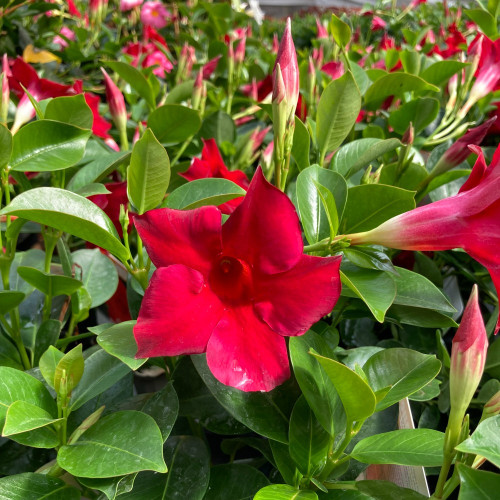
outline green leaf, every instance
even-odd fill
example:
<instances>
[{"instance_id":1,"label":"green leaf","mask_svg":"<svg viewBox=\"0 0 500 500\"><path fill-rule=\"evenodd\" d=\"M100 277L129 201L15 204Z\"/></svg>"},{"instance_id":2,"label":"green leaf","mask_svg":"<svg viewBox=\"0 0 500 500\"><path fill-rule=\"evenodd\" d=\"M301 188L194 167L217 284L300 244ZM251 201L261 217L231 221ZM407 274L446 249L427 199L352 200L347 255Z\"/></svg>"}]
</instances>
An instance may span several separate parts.
<instances>
[{"instance_id":1,"label":"green leaf","mask_svg":"<svg viewBox=\"0 0 500 500\"><path fill-rule=\"evenodd\" d=\"M427 82L423 79L415 75L401 72L390 73L376 80L370 87L365 94L365 107L370 110L377 109L384 100L390 96L402 97L405 92L427 92L431 91L436 92L440 91L438 87Z\"/></svg>"},{"instance_id":2,"label":"green leaf","mask_svg":"<svg viewBox=\"0 0 500 500\"><path fill-rule=\"evenodd\" d=\"M56 367L54 375L54 390L58 393L65 387L61 387L61 383L66 379L66 384L67 394L71 394L72 390L77 386L83 376L84 368L84 361L82 353L82 344L79 344L63 356L59 361Z\"/></svg>"},{"instance_id":3,"label":"green leaf","mask_svg":"<svg viewBox=\"0 0 500 500\"><path fill-rule=\"evenodd\" d=\"M339 220L342 216L346 202L347 194L347 186L345 181L342 176L338 174L314 165L303 170L297 177L297 203L301 221L303 225L305 234L309 243L312 244L330 236L330 224L317 185L323 186L332 194L335 201L336 213Z\"/></svg>"},{"instance_id":4,"label":"green leaf","mask_svg":"<svg viewBox=\"0 0 500 500\"><path fill-rule=\"evenodd\" d=\"M360 421L364 420L374 413L376 404L376 399L372 390L366 382L356 373L343 364L331 359L321 356L311 351L310 352L320 363L336 388L345 410L346 416L348 422Z\"/></svg>"},{"instance_id":5,"label":"green leaf","mask_svg":"<svg viewBox=\"0 0 500 500\"><path fill-rule=\"evenodd\" d=\"M384 140L375 138L363 138L348 143L344 145L337 151L333 157L330 168L346 178L348 178L361 169L369 165L383 155L396 149L402 145L399 139L393 138Z\"/></svg>"},{"instance_id":6,"label":"green leaf","mask_svg":"<svg viewBox=\"0 0 500 500\"><path fill-rule=\"evenodd\" d=\"M77 170L77 171L68 183L67 189L76 192L90 184L101 181L114 171L121 165L129 161L132 152L112 152L97 158Z\"/></svg>"},{"instance_id":7,"label":"green leaf","mask_svg":"<svg viewBox=\"0 0 500 500\"><path fill-rule=\"evenodd\" d=\"M355 459L365 463L376 464L390 464L433 467L443 465L443 455L444 433L430 429L402 429L368 437L358 442L350 454Z\"/></svg>"},{"instance_id":8,"label":"green leaf","mask_svg":"<svg viewBox=\"0 0 500 500\"><path fill-rule=\"evenodd\" d=\"M309 155L311 139L307 128L301 120L295 115L295 126L292 149L291 153L300 170L302 170L309 166Z\"/></svg>"},{"instance_id":9,"label":"green leaf","mask_svg":"<svg viewBox=\"0 0 500 500\"><path fill-rule=\"evenodd\" d=\"M333 13L329 26L330 30L335 41L341 48L345 48L349 43L351 39L351 30L350 26L340 19Z\"/></svg>"},{"instance_id":10,"label":"green leaf","mask_svg":"<svg viewBox=\"0 0 500 500\"><path fill-rule=\"evenodd\" d=\"M29 472L0 478L0 500L79 500L81 497L79 490L67 484L61 480L44 474L38 474Z\"/></svg>"},{"instance_id":11,"label":"green leaf","mask_svg":"<svg viewBox=\"0 0 500 500\"><path fill-rule=\"evenodd\" d=\"M110 67L114 71L119 74L121 78L127 82L147 103L151 109L155 109L156 105L154 93L150 84L143 74L136 68L126 63L117 61L106 61L106 65Z\"/></svg>"},{"instance_id":12,"label":"green leaf","mask_svg":"<svg viewBox=\"0 0 500 500\"><path fill-rule=\"evenodd\" d=\"M168 474L161 474L146 472L142 472L137 476L133 490L129 493L119 497L124 500L178 500L180 495L187 500L202 500L208 487L210 472L210 458L206 445L200 438L192 436L175 436L168 440L164 448L165 461L168 467Z\"/></svg>"},{"instance_id":13,"label":"green leaf","mask_svg":"<svg viewBox=\"0 0 500 500\"><path fill-rule=\"evenodd\" d=\"M288 443L288 428L289 424L288 417L296 397L290 385L286 383L269 392L245 392L225 385L217 381L208 368L204 354L191 357L196 369L216 399L232 416L254 431L262 435L284 443Z\"/></svg>"},{"instance_id":14,"label":"green leaf","mask_svg":"<svg viewBox=\"0 0 500 500\"><path fill-rule=\"evenodd\" d=\"M392 112L389 117L389 124L398 134L403 134L409 128L410 122L413 125L415 136L423 130L435 120L439 112L440 106L439 101L434 98L421 97L413 100L404 104L400 107Z\"/></svg>"},{"instance_id":15,"label":"green leaf","mask_svg":"<svg viewBox=\"0 0 500 500\"><path fill-rule=\"evenodd\" d=\"M72 295L76 290L82 286L82 282L78 280L64 276L46 273L35 268L31 267L17 267L18 274L27 282L46 295L54 296L61 295Z\"/></svg>"},{"instance_id":16,"label":"green leaf","mask_svg":"<svg viewBox=\"0 0 500 500\"><path fill-rule=\"evenodd\" d=\"M334 385L317 360L308 353L310 347L323 356L327 356L330 350L322 337L313 331L310 330L301 336L290 337L289 342L290 355L295 377L310 407L325 430L331 435L335 436L335 426L342 426L343 410L342 405Z\"/></svg>"},{"instance_id":17,"label":"green leaf","mask_svg":"<svg viewBox=\"0 0 500 500\"><path fill-rule=\"evenodd\" d=\"M11 133L4 124L0 124L0 172L9 162L11 157L13 145L13 138Z\"/></svg>"},{"instance_id":18,"label":"green leaf","mask_svg":"<svg viewBox=\"0 0 500 500\"><path fill-rule=\"evenodd\" d=\"M460 489L458 499L461 500L493 500L497 498L500 487L500 474L492 472L477 470L468 467L463 464L456 464L460 478Z\"/></svg>"},{"instance_id":19,"label":"green leaf","mask_svg":"<svg viewBox=\"0 0 500 500\"><path fill-rule=\"evenodd\" d=\"M165 99L165 103L170 104L179 104L183 101L186 101L191 98L193 92L193 88L195 81L194 79L191 79L178 84L173 87L168 93Z\"/></svg>"},{"instance_id":20,"label":"green leaf","mask_svg":"<svg viewBox=\"0 0 500 500\"><path fill-rule=\"evenodd\" d=\"M16 215L72 234L107 250L123 260L128 258L130 252L120 243L115 227L106 214L91 201L78 195L59 188L41 187L20 194L7 206L0 211L0 215Z\"/></svg>"},{"instance_id":21,"label":"green leaf","mask_svg":"<svg viewBox=\"0 0 500 500\"><path fill-rule=\"evenodd\" d=\"M370 246L363 246L354 246L346 248L343 251L344 255L350 262L359 267L368 269L372 269L389 272L396 275L398 274L389 257L385 253Z\"/></svg>"},{"instance_id":22,"label":"green leaf","mask_svg":"<svg viewBox=\"0 0 500 500\"><path fill-rule=\"evenodd\" d=\"M236 127L231 116L220 110L211 114L204 119L199 132L201 137L205 139L214 138L219 145L225 142L234 143L236 138Z\"/></svg>"},{"instance_id":23,"label":"green leaf","mask_svg":"<svg viewBox=\"0 0 500 500\"><path fill-rule=\"evenodd\" d=\"M74 96L65 96L53 98L49 101L45 110L44 119L53 120L66 123L78 127L85 129L91 129L92 127L94 118L91 110L86 102L83 94L79 94Z\"/></svg>"},{"instance_id":24,"label":"green leaf","mask_svg":"<svg viewBox=\"0 0 500 500\"><path fill-rule=\"evenodd\" d=\"M98 334L97 340L98 344L107 352L111 355L119 359L133 370L136 370L146 362L148 358L142 359L134 359L137 352L137 345L133 333L133 327L137 321L127 321L113 326Z\"/></svg>"},{"instance_id":25,"label":"green leaf","mask_svg":"<svg viewBox=\"0 0 500 500\"><path fill-rule=\"evenodd\" d=\"M405 166L404 170L400 171L398 167L398 162L388 164L384 165L379 179L379 183L393 186L412 191L416 191L422 182L429 175L424 165L415 163L411 163Z\"/></svg>"},{"instance_id":26,"label":"green leaf","mask_svg":"<svg viewBox=\"0 0 500 500\"><path fill-rule=\"evenodd\" d=\"M497 19L489 12L481 8L478 9L465 9L464 11L467 16L474 22L478 25L482 32L487 36L494 39L498 37L497 23Z\"/></svg>"},{"instance_id":27,"label":"green leaf","mask_svg":"<svg viewBox=\"0 0 500 500\"><path fill-rule=\"evenodd\" d=\"M79 195L87 198L91 196L103 194L104 195L110 194L110 192L103 184L97 183L93 183L85 186L75 191Z\"/></svg>"},{"instance_id":28,"label":"green leaf","mask_svg":"<svg viewBox=\"0 0 500 500\"><path fill-rule=\"evenodd\" d=\"M135 473L127 475L108 478L78 478L79 483L88 488L100 491L110 500L114 500L118 497L131 491L138 473Z\"/></svg>"},{"instance_id":29,"label":"green leaf","mask_svg":"<svg viewBox=\"0 0 500 500\"><path fill-rule=\"evenodd\" d=\"M61 122L44 119L29 123L21 128L13 137L13 147L10 166L13 171L23 171L37 172L61 170L71 166L78 162L83 156L87 141L91 134L91 131Z\"/></svg>"},{"instance_id":30,"label":"green leaf","mask_svg":"<svg viewBox=\"0 0 500 500\"><path fill-rule=\"evenodd\" d=\"M11 338L2 332L0 332L0 366L4 366L14 368L22 371L24 368L20 356L19 352L15 346L12 342Z\"/></svg>"},{"instance_id":31,"label":"green leaf","mask_svg":"<svg viewBox=\"0 0 500 500\"><path fill-rule=\"evenodd\" d=\"M57 461L59 466L75 476L98 478L112 477L137 472L143 470L151 470L163 473L167 471L162 454L162 439L160 431L153 418L143 413L134 411L120 411L104 417L86 431L75 444L62 446L58 452Z\"/></svg>"},{"instance_id":32,"label":"green leaf","mask_svg":"<svg viewBox=\"0 0 500 500\"><path fill-rule=\"evenodd\" d=\"M186 140L198 132L201 125L201 121L198 112L187 107L175 104L167 104L158 108L149 115L148 122L148 126L152 131L159 142L163 144L177 144Z\"/></svg>"},{"instance_id":33,"label":"green leaf","mask_svg":"<svg viewBox=\"0 0 500 500\"><path fill-rule=\"evenodd\" d=\"M265 487L258 492L254 497L253 500L318 500L318 496L315 492L306 490L298 490L292 486L281 484L274 484Z\"/></svg>"},{"instance_id":34,"label":"green leaf","mask_svg":"<svg viewBox=\"0 0 500 500\"><path fill-rule=\"evenodd\" d=\"M322 160L328 151L332 151L339 147L347 136L354 125L357 117L361 108L361 95L353 77L349 70L343 76L333 81L326 87L321 96L318 106L316 137Z\"/></svg>"},{"instance_id":35,"label":"green leaf","mask_svg":"<svg viewBox=\"0 0 500 500\"><path fill-rule=\"evenodd\" d=\"M90 295L92 300L91 307L97 307L107 302L115 294L118 284L118 274L115 266L109 258L97 249L83 249L72 253L71 255L73 263L77 265L77 270L81 271L81 275L77 274L82 281L83 285Z\"/></svg>"},{"instance_id":36,"label":"green leaf","mask_svg":"<svg viewBox=\"0 0 500 500\"><path fill-rule=\"evenodd\" d=\"M127 185L129 201L137 208L139 215L158 206L162 201L168 188L170 177L170 163L168 155L165 149L158 141L149 127L140 139L134 144L130 164L127 171L127 177L128 181Z\"/></svg>"},{"instance_id":37,"label":"green leaf","mask_svg":"<svg viewBox=\"0 0 500 500\"><path fill-rule=\"evenodd\" d=\"M418 75L420 71L421 59L421 55L417 52L413 50L404 50L400 52L400 58L405 72L411 74Z\"/></svg>"},{"instance_id":38,"label":"green leaf","mask_svg":"<svg viewBox=\"0 0 500 500\"><path fill-rule=\"evenodd\" d=\"M433 355L427 355L413 350L401 348L393 348L380 351L371 356L362 368L373 391L378 391L385 388L390 387L389 391L377 405L377 411L382 410L396 403L427 385L436 377L441 368L441 362Z\"/></svg>"},{"instance_id":39,"label":"green leaf","mask_svg":"<svg viewBox=\"0 0 500 500\"><path fill-rule=\"evenodd\" d=\"M429 497L427 495L423 495L412 489L401 487L389 481L381 480L364 480L356 482L356 486L362 497L354 497L358 500L392 500L396 499L401 500L424 500ZM342 497L341 500L350 500L352 497ZM353 496L351 500L355 500Z\"/></svg>"},{"instance_id":40,"label":"green leaf","mask_svg":"<svg viewBox=\"0 0 500 500\"><path fill-rule=\"evenodd\" d=\"M78 409L85 403L108 389L130 372L129 367L116 358L107 354L104 350L100 350L90 355L85 361L84 374L79 384L73 392L70 404L71 411Z\"/></svg>"},{"instance_id":41,"label":"green leaf","mask_svg":"<svg viewBox=\"0 0 500 500\"><path fill-rule=\"evenodd\" d=\"M321 425L310 408L304 396L301 396L297 401L294 407L290 418L289 439L289 452L297 467L303 475L310 477L322 470L325 465L330 443L330 436Z\"/></svg>"},{"instance_id":42,"label":"green leaf","mask_svg":"<svg viewBox=\"0 0 500 500\"><path fill-rule=\"evenodd\" d=\"M396 295L396 286L391 276L385 272L381 271L359 268L349 263L344 262L341 268L340 275L342 283L348 287L342 290L342 295L346 296L357 297L364 301L374 316L376 320L382 323L387 311L392 304Z\"/></svg>"},{"instance_id":43,"label":"green leaf","mask_svg":"<svg viewBox=\"0 0 500 500\"><path fill-rule=\"evenodd\" d=\"M415 208L414 192L391 186L387 186L378 184L367 184L349 188L348 193L347 201L341 226L341 232L345 234L370 230L378 226L387 220L395 216Z\"/></svg>"},{"instance_id":44,"label":"green leaf","mask_svg":"<svg viewBox=\"0 0 500 500\"><path fill-rule=\"evenodd\" d=\"M253 499L255 494L262 488L269 485L269 481L263 473L253 467L243 464L232 463L230 464L218 465L210 469L210 480L207 492L202 500L219 500L223 499L240 500L249 500Z\"/></svg>"},{"instance_id":45,"label":"green leaf","mask_svg":"<svg viewBox=\"0 0 500 500\"><path fill-rule=\"evenodd\" d=\"M393 303L396 304L425 309L429 309L445 313L454 313L457 311L444 295L430 280L419 274L400 267L396 267L398 274L394 278L397 288L397 293Z\"/></svg>"},{"instance_id":46,"label":"green leaf","mask_svg":"<svg viewBox=\"0 0 500 500\"><path fill-rule=\"evenodd\" d=\"M48 412L52 416L56 415L57 409L55 402L49 392L40 381L24 372L8 367L1 366L0 369L0 427L3 426L4 420L8 407L13 403L17 401L23 401L37 406Z\"/></svg>"},{"instance_id":47,"label":"green leaf","mask_svg":"<svg viewBox=\"0 0 500 500\"><path fill-rule=\"evenodd\" d=\"M498 437L500 434L500 414L492 417L488 418L481 422L470 437L454 448L457 450L466 453L476 454L485 458L498 467L500 467L500 441Z\"/></svg>"},{"instance_id":48,"label":"green leaf","mask_svg":"<svg viewBox=\"0 0 500 500\"><path fill-rule=\"evenodd\" d=\"M418 326L425 328L435 328L458 327L457 323L449 316L439 312L430 309L426 309L415 307L395 304L390 307L387 313L386 317L400 323Z\"/></svg>"},{"instance_id":49,"label":"green leaf","mask_svg":"<svg viewBox=\"0 0 500 500\"><path fill-rule=\"evenodd\" d=\"M450 78L469 64L452 60L444 60L442 61L438 61L432 64L421 73L421 78L431 84L438 86L442 86L443 84L447 84Z\"/></svg>"},{"instance_id":50,"label":"green leaf","mask_svg":"<svg viewBox=\"0 0 500 500\"><path fill-rule=\"evenodd\" d=\"M33 404L23 401L16 401L10 405L7 411L2 436L9 436L26 432L46 426L62 420L53 418L52 415L45 410Z\"/></svg>"},{"instance_id":51,"label":"green leaf","mask_svg":"<svg viewBox=\"0 0 500 500\"><path fill-rule=\"evenodd\" d=\"M1 314L5 314L11 310L19 305L25 298L25 294L21 292L15 291L6 290L2 290L0 293L0 308Z\"/></svg>"},{"instance_id":52,"label":"green leaf","mask_svg":"<svg viewBox=\"0 0 500 500\"><path fill-rule=\"evenodd\" d=\"M245 195L246 191L230 180L218 178L205 178L191 181L179 187L169 194L166 201L166 205L171 208L187 210L209 205L219 205L231 200Z\"/></svg>"},{"instance_id":53,"label":"green leaf","mask_svg":"<svg viewBox=\"0 0 500 500\"><path fill-rule=\"evenodd\" d=\"M43 354L40 359L39 366L41 372L44 378L50 387L54 388L55 373L58 364L60 360L64 357L64 353L63 353L53 346L49 346L47 350Z\"/></svg>"}]
</instances>

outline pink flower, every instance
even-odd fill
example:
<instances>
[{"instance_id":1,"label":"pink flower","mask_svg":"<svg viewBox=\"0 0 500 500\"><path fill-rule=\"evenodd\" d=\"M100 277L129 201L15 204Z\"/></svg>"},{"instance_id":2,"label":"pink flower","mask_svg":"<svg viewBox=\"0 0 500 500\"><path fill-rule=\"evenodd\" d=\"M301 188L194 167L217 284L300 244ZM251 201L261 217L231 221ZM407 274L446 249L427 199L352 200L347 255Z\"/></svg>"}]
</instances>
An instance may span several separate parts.
<instances>
[{"instance_id":1,"label":"pink flower","mask_svg":"<svg viewBox=\"0 0 500 500\"><path fill-rule=\"evenodd\" d=\"M161 1L146 1L143 5L141 11L141 22L146 26L151 26L157 29L161 29L167 25L167 21L171 18L171 14L162 3Z\"/></svg>"},{"instance_id":2,"label":"pink flower","mask_svg":"<svg viewBox=\"0 0 500 500\"><path fill-rule=\"evenodd\" d=\"M209 79L216 69L219 61L222 56L218 55L203 65L203 79Z\"/></svg>"},{"instance_id":3,"label":"pink flower","mask_svg":"<svg viewBox=\"0 0 500 500\"><path fill-rule=\"evenodd\" d=\"M286 380L290 375L285 336L301 335L315 322L332 310L339 296L341 286L339 276L340 257L324 258L304 255L299 221L292 203L285 195L266 181L259 168L242 203L221 227L221 213L217 208L209 206L187 211L156 209L135 218L135 224L150 256L157 268L146 291L134 332L138 347L137 357L164 356L205 353L210 372L222 383L246 391L269 391Z\"/></svg>"},{"instance_id":4,"label":"pink flower","mask_svg":"<svg viewBox=\"0 0 500 500\"><path fill-rule=\"evenodd\" d=\"M170 73L173 68L173 65L164 53L159 50L156 50L145 57L142 66L146 68L152 66L156 65L157 67L153 70L153 74L161 78L165 78L166 73Z\"/></svg>"},{"instance_id":5,"label":"pink flower","mask_svg":"<svg viewBox=\"0 0 500 500\"><path fill-rule=\"evenodd\" d=\"M318 18L316 18L317 32L317 39L327 39L329 38L327 29L324 26Z\"/></svg>"},{"instance_id":6,"label":"pink flower","mask_svg":"<svg viewBox=\"0 0 500 500\"><path fill-rule=\"evenodd\" d=\"M140 6L143 2L145 0L120 0L120 11L124 12L127 11L131 10L136 7Z\"/></svg>"},{"instance_id":7,"label":"pink flower","mask_svg":"<svg viewBox=\"0 0 500 500\"><path fill-rule=\"evenodd\" d=\"M202 150L202 159L194 158L190 167L186 172L179 174L188 181L204 178L224 178L230 180L247 191L249 183L245 174L240 170L236 170L230 171L224 163L216 143L214 139L203 140L204 146ZM219 208L223 213L228 214L232 213L235 209L243 200L243 198L236 198L220 205Z\"/></svg>"},{"instance_id":8,"label":"pink flower","mask_svg":"<svg viewBox=\"0 0 500 500\"><path fill-rule=\"evenodd\" d=\"M496 149L491 165L487 167L481 149L477 146L469 146L479 156L469 177L457 195L420 207L390 219L371 231L351 235L353 244L377 244L404 250L436 251L462 248L472 257L488 269L498 294L500 294L500 229L500 146ZM495 330L500 329L500 317Z\"/></svg>"},{"instance_id":9,"label":"pink flower","mask_svg":"<svg viewBox=\"0 0 500 500\"><path fill-rule=\"evenodd\" d=\"M65 39L71 40L71 41L75 40L75 34L72 30L65 26L63 26L60 31L60 35L56 35L53 40L54 45L59 45L60 49L61 50L67 47L69 42ZM62 35L63 37L59 36Z\"/></svg>"},{"instance_id":10,"label":"pink flower","mask_svg":"<svg viewBox=\"0 0 500 500\"><path fill-rule=\"evenodd\" d=\"M321 71L328 75L329 76L334 80L341 77L344 73L345 72L343 64L341 61L334 61L327 63L321 67Z\"/></svg>"},{"instance_id":11,"label":"pink flower","mask_svg":"<svg viewBox=\"0 0 500 500\"><path fill-rule=\"evenodd\" d=\"M371 30L373 31L382 30L386 28L387 24L383 19L378 16L374 16L372 19L371 26Z\"/></svg>"}]
</instances>

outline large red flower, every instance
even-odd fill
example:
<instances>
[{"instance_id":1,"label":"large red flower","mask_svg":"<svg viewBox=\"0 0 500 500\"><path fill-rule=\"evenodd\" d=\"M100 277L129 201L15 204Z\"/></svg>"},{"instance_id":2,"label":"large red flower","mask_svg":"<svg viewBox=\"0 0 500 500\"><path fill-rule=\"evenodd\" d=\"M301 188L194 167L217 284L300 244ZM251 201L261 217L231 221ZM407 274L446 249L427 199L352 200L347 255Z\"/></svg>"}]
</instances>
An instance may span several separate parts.
<instances>
[{"instance_id":1,"label":"large red flower","mask_svg":"<svg viewBox=\"0 0 500 500\"><path fill-rule=\"evenodd\" d=\"M138 347L137 357L171 356L206 352L208 365L215 377L223 383L247 391L269 391L287 379L290 373L284 336L301 335L314 323L332 310L339 296L341 286L339 276L340 257L324 258L304 255L298 217L290 200L280 191L266 181L259 168L243 201L221 228L221 211L214 207L204 207L188 211L157 209L135 217L135 225L146 246L148 254L157 268L146 291L134 332Z\"/></svg>"},{"instance_id":2,"label":"large red flower","mask_svg":"<svg viewBox=\"0 0 500 500\"><path fill-rule=\"evenodd\" d=\"M499 296L500 292L500 145L496 150L491 165L487 167L482 151L478 146L468 146L477 154L478 158L468 179L457 195L415 209L390 219L371 231L352 235L352 244L371 243L404 250L447 250L455 248L462 248L472 257L488 269ZM496 329L500 329L500 317Z\"/></svg>"},{"instance_id":3,"label":"large red flower","mask_svg":"<svg viewBox=\"0 0 500 500\"><path fill-rule=\"evenodd\" d=\"M224 163L220 152L214 139L203 140L204 146L202 150L202 159L194 158L190 167L186 172L179 174L188 181L205 178L224 178L230 180L247 191L249 183L245 174L240 170L236 170L230 171ZM241 203L242 198L236 198L218 206L224 214L229 214L233 212L236 207Z\"/></svg>"}]
</instances>

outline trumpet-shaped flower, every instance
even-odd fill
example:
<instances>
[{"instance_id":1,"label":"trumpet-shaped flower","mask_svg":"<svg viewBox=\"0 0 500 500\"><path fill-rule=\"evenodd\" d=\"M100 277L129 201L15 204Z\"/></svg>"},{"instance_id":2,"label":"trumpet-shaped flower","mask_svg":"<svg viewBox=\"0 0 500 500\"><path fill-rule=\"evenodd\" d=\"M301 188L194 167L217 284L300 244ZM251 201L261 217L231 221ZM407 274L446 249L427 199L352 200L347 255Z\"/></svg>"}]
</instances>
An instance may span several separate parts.
<instances>
[{"instance_id":1,"label":"trumpet-shaped flower","mask_svg":"<svg viewBox=\"0 0 500 500\"><path fill-rule=\"evenodd\" d=\"M160 29L166 26L168 21L171 17L171 14L166 8L161 1L152 0L154 1L146 1L143 5L141 9L141 14L140 18L142 23L146 26L150 26L155 28Z\"/></svg>"},{"instance_id":2,"label":"trumpet-shaped flower","mask_svg":"<svg viewBox=\"0 0 500 500\"><path fill-rule=\"evenodd\" d=\"M462 248L472 257L487 268L498 293L500 294L500 254L498 250L500 245L500 146L494 154L491 165L487 167L482 151L478 146L468 146L479 156L469 177L457 195L420 207L392 218L371 231L351 235L351 243L356 244L364 243L381 245L404 250L447 250L455 248ZM496 330L500 329L500 319L498 320Z\"/></svg>"},{"instance_id":3,"label":"trumpet-shaped flower","mask_svg":"<svg viewBox=\"0 0 500 500\"><path fill-rule=\"evenodd\" d=\"M247 391L269 391L287 379L290 375L285 336L301 335L315 322L331 311L338 298L341 286L339 276L340 257L325 258L303 255L303 246L298 218L291 202L284 194L267 182L259 168L251 183L247 195L225 224L221 227L221 212L215 207L208 206L188 211L157 209L135 217L135 225L153 262L157 268L146 291L134 332L138 347L137 357L166 356L206 353L208 366L216 378L223 383Z\"/></svg>"}]
</instances>

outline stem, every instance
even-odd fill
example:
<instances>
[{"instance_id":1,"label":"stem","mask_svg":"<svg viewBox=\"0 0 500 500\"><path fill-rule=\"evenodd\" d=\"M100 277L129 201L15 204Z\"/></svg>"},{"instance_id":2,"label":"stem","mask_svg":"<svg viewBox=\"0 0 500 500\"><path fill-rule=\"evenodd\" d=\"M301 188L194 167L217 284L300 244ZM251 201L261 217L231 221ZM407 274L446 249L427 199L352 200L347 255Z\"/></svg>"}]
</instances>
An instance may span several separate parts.
<instances>
[{"instance_id":1,"label":"stem","mask_svg":"<svg viewBox=\"0 0 500 500\"><path fill-rule=\"evenodd\" d=\"M76 341L82 340L95 336L95 334L91 332L81 334L67 337L68 338L61 339L57 341L56 346L59 349L64 348L70 343Z\"/></svg>"},{"instance_id":2,"label":"stem","mask_svg":"<svg viewBox=\"0 0 500 500\"><path fill-rule=\"evenodd\" d=\"M120 140L121 150L126 151L130 150L129 149L129 144L127 134L126 125L125 127L121 127L119 131L120 136Z\"/></svg>"},{"instance_id":3,"label":"stem","mask_svg":"<svg viewBox=\"0 0 500 500\"><path fill-rule=\"evenodd\" d=\"M181 146L173 160L171 161L170 166L173 167L178 161L190 143L191 143L193 136L190 136Z\"/></svg>"}]
</instances>

